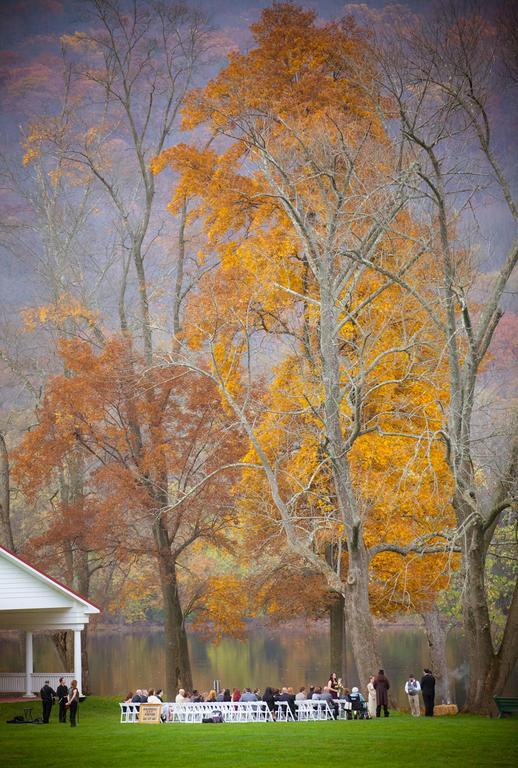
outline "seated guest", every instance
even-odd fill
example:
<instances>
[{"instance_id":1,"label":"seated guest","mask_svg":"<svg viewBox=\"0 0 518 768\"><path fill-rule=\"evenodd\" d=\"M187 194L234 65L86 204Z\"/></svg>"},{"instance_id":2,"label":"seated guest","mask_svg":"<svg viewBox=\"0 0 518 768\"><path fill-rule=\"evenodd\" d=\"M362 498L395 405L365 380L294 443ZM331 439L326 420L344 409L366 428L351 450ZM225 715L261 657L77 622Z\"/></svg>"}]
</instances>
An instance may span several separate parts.
<instances>
[{"instance_id":1,"label":"seated guest","mask_svg":"<svg viewBox=\"0 0 518 768\"><path fill-rule=\"evenodd\" d=\"M130 691L125 698L123 703L132 703L133 699L133 693Z\"/></svg>"},{"instance_id":2,"label":"seated guest","mask_svg":"<svg viewBox=\"0 0 518 768\"><path fill-rule=\"evenodd\" d=\"M141 701L142 703L146 703L148 699L148 693L147 689L143 689L141 693Z\"/></svg>"},{"instance_id":3,"label":"seated guest","mask_svg":"<svg viewBox=\"0 0 518 768\"><path fill-rule=\"evenodd\" d=\"M185 690L186 689L180 688L177 695L175 699L175 703L184 703L188 701L187 697L185 695Z\"/></svg>"},{"instance_id":4,"label":"seated guest","mask_svg":"<svg viewBox=\"0 0 518 768\"><path fill-rule=\"evenodd\" d=\"M239 689L237 688L233 688L232 695L231 700L232 698L232 702L239 702L241 699L241 693Z\"/></svg>"},{"instance_id":5,"label":"seated guest","mask_svg":"<svg viewBox=\"0 0 518 768\"><path fill-rule=\"evenodd\" d=\"M304 686L300 687L298 692L295 697L296 701L302 700L306 700L307 696L306 692L306 688Z\"/></svg>"},{"instance_id":6,"label":"seated guest","mask_svg":"<svg viewBox=\"0 0 518 768\"><path fill-rule=\"evenodd\" d=\"M216 698L217 696L216 691L213 689L212 688L209 692L208 696L206 697L206 701L209 702L214 702L218 699Z\"/></svg>"},{"instance_id":7,"label":"seated guest","mask_svg":"<svg viewBox=\"0 0 518 768\"><path fill-rule=\"evenodd\" d=\"M273 689L268 685L265 689L262 699L265 702L273 717L275 720L275 698Z\"/></svg>"},{"instance_id":8,"label":"seated guest","mask_svg":"<svg viewBox=\"0 0 518 768\"><path fill-rule=\"evenodd\" d=\"M253 693L257 696L257 700L261 700L261 692L260 688L255 688L257 689L254 689Z\"/></svg>"},{"instance_id":9,"label":"seated guest","mask_svg":"<svg viewBox=\"0 0 518 768\"><path fill-rule=\"evenodd\" d=\"M155 696L162 702L163 700L163 691L162 689L158 689L157 691L156 689Z\"/></svg>"},{"instance_id":10,"label":"seated guest","mask_svg":"<svg viewBox=\"0 0 518 768\"><path fill-rule=\"evenodd\" d=\"M156 695L154 689L150 689L148 693L147 703L154 704L161 704L162 700Z\"/></svg>"},{"instance_id":11,"label":"seated guest","mask_svg":"<svg viewBox=\"0 0 518 768\"><path fill-rule=\"evenodd\" d=\"M295 718L296 714L295 701L295 696L292 688L283 687L281 692L278 698L278 701L286 701L293 717Z\"/></svg>"},{"instance_id":12,"label":"seated guest","mask_svg":"<svg viewBox=\"0 0 518 768\"><path fill-rule=\"evenodd\" d=\"M240 697L240 701L245 702L254 702L258 701L258 697L255 692L254 694L249 687L248 689L248 686L243 692Z\"/></svg>"},{"instance_id":13,"label":"seated guest","mask_svg":"<svg viewBox=\"0 0 518 768\"><path fill-rule=\"evenodd\" d=\"M315 688L312 684L311 686L310 684L307 697L308 700L312 699L313 695L314 691L315 693Z\"/></svg>"},{"instance_id":14,"label":"seated guest","mask_svg":"<svg viewBox=\"0 0 518 768\"><path fill-rule=\"evenodd\" d=\"M204 700L203 696L195 689L192 693L192 702L197 703L203 702Z\"/></svg>"},{"instance_id":15,"label":"seated guest","mask_svg":"<svg viewBox=\"0 0 518 768\"><path fill-rule=\"evenodd\" d=\"M230 702L231 700L231 696L230 691L227 687L217 695L216 700L218 702Z\"/></svg>"},{"instance_id":16,"label":"seated guest","mask_svg":"<svg viewBox=\"0 0 518 768\"><path fill-rule=\"evenodd\" d=\"M142 701L142 691L141 689L137 689L131 700L131 703L141 703Z\"/></svg>"},{"instance_id":17,"label":"seated guest","mask_svg":"<svg viewBox=\"0 0 518 768\"><path fill-rule=\"evenodd\" d=\"M338 717L338 704L334 699L328 687L329 686L325 686L320 696L320 700L322 700L327 702L332 712L335 719L339 718Z\"/></svg>"},{"instance_id":18,"label":"seated guest","mask_svg":"<svg viewBox=\"0 0 518 768\"><path fill-rule=\"evenodd\" d=\"M312 700L321 700L322 688L321 686L316 686L312 695Z\"/></svg>"},{"instance_id":19,"label":"seated guest","mask_svg":"<svg viewBox=\"0 0 518 768\"><path fill-rule=\"evenodd\" d=\"M351 702L354 719L363 719L365 715L366 709L366 704L365 699L362 694L357 687L353 687L349 699Z\"/></svg>"}]
</instances>

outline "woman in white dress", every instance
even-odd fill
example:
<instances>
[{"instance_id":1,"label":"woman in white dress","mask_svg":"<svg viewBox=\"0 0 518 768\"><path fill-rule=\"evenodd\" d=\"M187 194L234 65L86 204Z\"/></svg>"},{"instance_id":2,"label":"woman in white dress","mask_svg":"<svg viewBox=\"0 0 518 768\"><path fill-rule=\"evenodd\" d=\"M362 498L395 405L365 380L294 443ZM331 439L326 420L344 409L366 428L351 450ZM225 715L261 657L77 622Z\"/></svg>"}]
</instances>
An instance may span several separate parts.
<instances>
[{"instance_id":1,"label":"woman in white dress","mask_svg":"<svg viewBox=\"0 0 518 768\"><path fill-rule=\"evenodd\" d=\"M374 681L375 677L371 675L367 686L368 692L367 707L369 715L372 719L376 717L376 710L377 702L376 691L374 687Z\"/></svg>"}]
</instances>

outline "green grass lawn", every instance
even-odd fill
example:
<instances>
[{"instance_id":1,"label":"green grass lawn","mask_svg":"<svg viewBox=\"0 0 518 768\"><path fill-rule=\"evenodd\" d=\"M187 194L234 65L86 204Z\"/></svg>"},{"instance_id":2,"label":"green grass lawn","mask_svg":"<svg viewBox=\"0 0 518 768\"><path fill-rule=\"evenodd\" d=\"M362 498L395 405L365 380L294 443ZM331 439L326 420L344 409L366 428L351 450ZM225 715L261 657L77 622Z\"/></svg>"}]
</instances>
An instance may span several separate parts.
<instances>
[{"instance_id":1,"label":"green grass lawn","mask_svg":"<svg viewBox=\"0 0 518 768\"><path fill-rule=\"evenodd\" d=\"M477 768L481 766L516 766L518 750L518 717L498 720L468 716L413 719L408 715L394 713L388 719L310 723L207 724L193 725L172 724L160 725L120 724L117 699L90 697L80 708L80 721L76 730L57 722L57 707L53 708L50 725L10 725L5 722L16 714L23 714L24 703L0 705L0 768L35 766L83 766L131 768L136 765L157 768L163 766L189 768L246 768L254 766L295 766L316 768L347 765L362 768L370 766L414 766L436 768L458 766ZM41 703L34 701L33 716L41 716Z\"/></svg>"}]
</instances>

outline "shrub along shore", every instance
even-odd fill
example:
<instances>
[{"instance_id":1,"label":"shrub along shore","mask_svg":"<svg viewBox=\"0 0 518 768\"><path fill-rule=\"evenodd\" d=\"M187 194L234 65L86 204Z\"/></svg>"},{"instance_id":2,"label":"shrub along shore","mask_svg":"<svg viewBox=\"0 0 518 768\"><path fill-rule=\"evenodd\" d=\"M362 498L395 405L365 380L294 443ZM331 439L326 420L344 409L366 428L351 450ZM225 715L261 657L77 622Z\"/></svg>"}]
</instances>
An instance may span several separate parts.
<instances>
[{"instance_id":1,"label":"shrub along shore","mask_svg":"<svg viewBox=\"0 0 518 768\"><path fill-rule=\"evenodd\" d=\"M36 766L42 768L58 765L88 766L121 768L136 764L172 768L190 766L197 768L254 768L261 765L276 766L331 766L350 765L396 767L416 763L422 768L449 768L468 765L480 767L515 766L518 749L518 717L498 720L466 715L431 718L413 718L406 714L392 713L389 718L369 721L330 721L311 723L208 724L204 725L165 724L155 725L121 725L117 698L90 697L80 708L79 726L73 730L68 724L59 724L57 706L53 707L50 725L13 725L5 722L22 713L25 703L0 704L0 741L2 756L2 768ZM34 700L31 705L33 716L41 717L41 702Z\"/></svg>"}]
</instances>

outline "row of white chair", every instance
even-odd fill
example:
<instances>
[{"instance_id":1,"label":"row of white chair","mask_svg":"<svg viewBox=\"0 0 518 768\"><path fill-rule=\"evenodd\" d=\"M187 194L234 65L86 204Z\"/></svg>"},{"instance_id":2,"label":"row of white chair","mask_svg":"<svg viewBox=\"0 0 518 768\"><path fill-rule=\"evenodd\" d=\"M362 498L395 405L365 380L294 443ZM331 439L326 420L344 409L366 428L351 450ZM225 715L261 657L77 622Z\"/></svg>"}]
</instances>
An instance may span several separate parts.
<instances>
[{"instance_id":1,"label":"row of white chair","mask_svg":"<svg viewBox=\"0 0 518 768\"><path fill-rule=\"evenodd\" d=\"M204 719L213 717L221 714L223 722L266 722L274 720L273 714L265 702L197 702L175 703L165 702L162 706L162 718L165 722L194 723L201 723ZM334 712L326 700L304 700L295 702L296 712L295 718L287 701L275 702L275 719L279 722L302 721L314 721L334 719ZM140 703L120 703L120 723L134 723L139 721ZM338 715L341 720L346 718L346 710L351 708L350 702L338 701Z\"/></svg>"}]
</instances>

